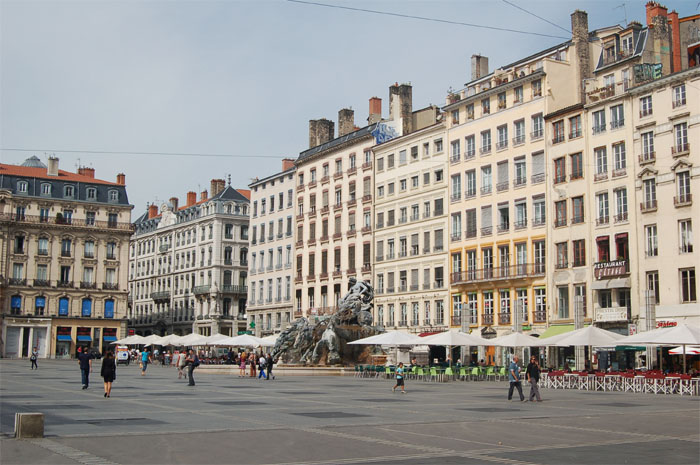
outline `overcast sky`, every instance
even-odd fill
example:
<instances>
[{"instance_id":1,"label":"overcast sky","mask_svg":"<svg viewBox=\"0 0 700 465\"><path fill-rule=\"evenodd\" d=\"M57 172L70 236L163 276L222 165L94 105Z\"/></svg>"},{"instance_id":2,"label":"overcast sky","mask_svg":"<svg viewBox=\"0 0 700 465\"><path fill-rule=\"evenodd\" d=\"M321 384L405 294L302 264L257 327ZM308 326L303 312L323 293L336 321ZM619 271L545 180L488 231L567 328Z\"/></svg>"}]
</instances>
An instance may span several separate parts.
<instances>
[{"instance_id":1,"label":"overcast sky","mask_svg":"<svg viewBox=\"0 0 700 465\"><path fill-rule=\"evenodd\" d=\"M147 203L208 189L210 179L231 176L232 186L246 188L252 177L263 177L279 171L282 157L295 157L308 147L308 120L324 117L337 121L338 109L353 107L357 126L365 126L370 96L382 97L384 117L388 116L388 86L396 81L412 83L414 109L431 104L443 105L447 88L460 89L469 78L469 58L475 52L489 57L492 69L564 41L560 38L536 36L276 0L168 1L63 1L1 0L0 161L15 164L34 154L45 160L47 151L60 157L60 168L74 171L78 163L96 168L96 177L114 181L118 172L125 172L130 202L135 205L134 218L143 212ZM317 0L322 3L534 32L568 38L568 33L501 0L461 1ZM634 20L644 22L645 2L617 1L509 1L569 30L571 12L577 8L589 11L589 29ZM219 157L75 153L69 151L200 153L228 155ZM684 16L697 13L697 0L665 2Z\"/></svg>"}]
</instances>

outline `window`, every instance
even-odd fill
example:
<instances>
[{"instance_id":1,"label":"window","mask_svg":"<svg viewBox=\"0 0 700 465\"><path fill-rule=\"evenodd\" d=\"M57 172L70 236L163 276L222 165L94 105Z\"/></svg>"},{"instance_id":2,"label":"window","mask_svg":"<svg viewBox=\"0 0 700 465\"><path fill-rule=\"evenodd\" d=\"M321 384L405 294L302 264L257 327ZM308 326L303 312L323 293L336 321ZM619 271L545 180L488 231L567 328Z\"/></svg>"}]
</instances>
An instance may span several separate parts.
<instances>
[{"instance_id":1,"label":"window","mask_svg":"<svg viewBox=\"0 0 700 465\"><path fill-rule=\"evenodd\" d=\"M646 132L641 134L642 146L642 161L651 161L655 159L654 142L654 132Z\"/></svg>"},{"instance_id":2,"label":"window","mask_svg":"<svg viewBox=\"0 0 700 465\"><path fill-rule=\"evenodd\" d=\"M658 304L660 302L659 287L659 280L658 271L650 271L646 273L647 290L653 292L654 299L654 303Z\"/></svg>"},{"instance_id":3,"label":"window","mask_svg":"<svg viewBox=\"0 0 700 465\"><path fill-rule=\"evenodd\" d=\"M71 239L70 239L64 238L66 239L62 239L61 246L61 256L68 257L72 256L71 255L71 249L72 243Z\"/></svg>"},{"instance_id":4,"label":"window","mask_svg":"<svg viewBox=\"0 0 700 465\"><path fill-rule=\"evenodd\" d=\"M474 135L470 135L465 138L465 159L473 158L474 157L476 152L475 137Z\"/></svg>"},{"instance_id":5,"label":"window","mask_svg":"<svg viewBox=\"0 0 700 465\"><path fill-rule=\"evenodd\" d=\"M523 119L516 121L513 124L514 133L513 142L514 145L519 145L525 143L525 123Z\"/></svg>"},{"instance_id":6,"label":"window","mask_svg":"<svg viewBox=\"0 0 700 465\"><path fill-rule=\"evenodd\" d=\"M645 226L645 253L647 257L651 257L658 256L657 228L656 224Z\"/></svg>"},{"instance_id":7,"label":"window","mask_svg":"<svg viewBox=\"0 0 700 465\"><path fill-rule=\"evenodd\" d=\"M455 213L451 215L451 231L452 229L451 238L454 241L461 239L461 230L462 226L461 217L461 213Z\"/></svg>"},{"instance_id":8,"label":"window","mask_svg":"<svg viewBox=\"0 0 700 465\"><path fill-rule=\"evenodd\" d=\"M687 131L687 124L688 123L684 122L679 124L674 125L674 146L672 149L672 153L677 154L683 153L688 151L689 149Z\"/></svg>"},{"instance_id":9,"label":"window","mask_svg":"<svg viewBox=\"0 0 700 465\"><path fill-rule=\"evenodd\" d=\"M460 140L456 140L451 142L451 162L459 162L460 160Z\"/></svg>"},{"instance_id":10,"label":"window","mask_svg":"<svg viewBox=\"0 0 700 465\"><path fill-rule=\"evenodd\" d=\"M491 165L486 165L481 168L481 193L482 195L486 194L490 194L492 190L492 174Z\"/></svg>"},{"instance_id":11,"label":"window","mask_svg":"<svg viewBox=\"0 0 700 465\"><path fill-rule=\"evenodd\" d=\"M582 155L581 152L570 155L571 165L571 180L583 178L583 170Z\"/></svg>"},{"instance_id":12,"label":"window","mask_svg":"<svg viewBox=\"0 0 700 465\"><path fill-rule=\"evenodd\" d=\"M606 147L600 147L595 149L594 148L594 153L596 172L595 179L598 180L607 178L608 165L607 156L607 152Z\"/></svg>"},{"instance_id":13,"label":"window","mask_svg":"<svg viewBox=\"0 0 700 465\"><path fill-rule=\"evenodd\" d=\"M434 174L435 182L437 183L442 181L443 179L443 170L441 169L437 170L435 170Z\"/></svg>"},{"instance_id":14,"label":"window","mask_svg":"<svg viewBox=\"0 0 700 465\"><path fill-rule=\"evenodd\" d=\"M605 224L609 223L609 206L608 193L604 192L597 195L598 212L597 219L597 224Z\"/></svg>"},{"instance_id":15,"label":"window","mask_svg":"<svg viewBox=\"0 0 700 465\"><path fill-rule=\"evenodd\" d=\"M459 124L459 111L458 109L451 111L452 119L452 124L454 125Z\"/></svg>"},{"instance_id":16,"label":"window","mask_svg":"<svg viewBox=\"0 0 700 465\"><path fill-rule=\"evenodd\" d=\"M696 269L692 268L680 270L681 290L681 300L683 303L692 302L696 302L696 283L695 270Z\"/></svg>"},{"instance_id":17,"label":"window","mask_svg":"<svg viewBox=\"0 0 700 465\"><path fill-rule=\"evenodd\" d=\"M527 227L527 204L525 199L515 202L515 229L522 229Z\"/></svg>"},{"instance_id":18,"label":"window","mask_svg":"<svg viewBox=\"0 0 700 465\"><path fill-rule=\"evenodd\" d=\"M461 174L456 174L451 176L451 201L455 201L461 198Z\"/></svg>"},{"instance_id":19,"label":"window","mask_svg":"<svg viewBox=\"0 0 700 465\"><path fill-rule=\"evenodd\" d=\"M693 251L692 228L692 220L688 219L684 220L680 220L678 223L679 227L679 250L681 254L692 253Z\"/></svg>"},{"instance_id":20,"label":"window","mask_svg":"<svg viewBox=\"0 0 700 465\"><path fill-rule=\"evenodd\" d=\"M94 241L89 240L84 242L84 257L87 258L95 258L95 245Z\"/></svg>"},{"instance_id":21,"label":"window","mask_svg":"<svg viewBox=\"0 0 700 465\"><path fill-rule=\"evenodd\" d=\"M544 122L543 115L541 113L531 116L532 129L531 139L540 139L543 135Z\"/></svg>"},{"instance_id":22,"label":"window","mask_svg":"<svg viewBox=\"0 0 700 465\"><path fill-rule=\"evenodd\" d=\"M606 127L605 109L597 111L592 113L593 121L593 134L597 134L605 131Z\"/></svg>"},{"instance_id":23,"label":"window","mask_svg":"<svg viewBox=\"0 0 700 465\"><path fill-rule=\"evenodd\" d=\"M73 198L74 194L74 186L70 185L66 185L68 186L64 186L64 197L69 198Z\"/></svg>"},{"instance_id":24,"label":"window","mask_svg":"<svg viewBox=\"0 0 700 465\"><path fill-rule=\"evenodd\" d=\"M656 208L656 186L655 179L643 179L644 201L642 208L646 209Z\"/></svg>"},{"instance_id":25,"label":"window","mask_svg":"<svg viewBox=\"0 0 700 465\"><path fill-rule=\"evenodd\" d=\"M38 255L48 255L48 238L42 237L41 236L38 240Z\"/></svg>"},{"instance_id":26,"label":"window","mask_svg":"<svg viewBox=\"0 0 700 465\"><path fill-rule=\"evenodd\" d=\"M614 160L614 167L613 176L620 176L626 174L626 155L625 144L623 141L612 146L613 150Z\"/></svg>"},{"instance_id":27,"label":"window","mask_svg":"<svg viewBox=\"0 0 700 465\"><path fill-rule=\"evenodd\" d=\"M414 189L419 187L419 178L417 175L411 177L411 188L413 188Z\"/></svg>"},{"instance_id":28,"label":"window","mask_svg":"<svg viewBox=\"0 0 700 465\"><path fill-rule=\"evenodd\" d=\"M686 104L686 93L685 84L678 85L680 86L673 87L673 99L672 104L673 108L678 108L676 107L682 106Z\"/></svg>"},{"instance_id":29,"label":"window","mask_svg":"<svg viewBox=\"0 0 700 465\"><path fill-rule=\"evenodd\" d=\"M556 268L559 269L568 268L568 242L562 242L555 244L556 252Z\"/></svg>"},{"instance_id":30,"label":"window","mask_svg":"<svg viewBox=\"0 0 700 465\"><path fill-rule=\"evenodd\" d=\"M52 185L49 183L42 183L41 186L41 195L44 196L50 196L51 194L52 189Z\"/></svg>"},{"instance_id":31,"label":"window","mask_svg":"<svg viewBox=\"0 0 700 465\"><path fill-rule=\"evenodd\" d=\"M394 154L391 154L387 156L387 169L391 169L394 168L395 162L395 158Z\"/></svg>"},{"instance_id":32,"label":"window","mask_svg":"<svg viewBox=\"0 0 700 465\"><path fill-rule=\"evenodd\" d=\"M544 196L536 198L533 198L533 210L534 214L533 221L533 226L544 225L546 220L545 203Z\"/></svg>"},{"instance_id":33,"label":"window","mask_svg":"<svg viewBox=\"0 0 700 465\"><path fill-rule=\"evenodd\" d=\"M573 251L573 267L581 266L586 266L585 245L585 240L581 239L582 240L576 240L572 241Z\"/></svg>"},{"instance_id":34,"label":"window","mask_svg":"<svg viewBox=\"0 0 700 465\"><path fill-rule=\"evenodd\" d=\"M405 192L407 188L407 178L406 180L405 178L400 180L400 192Z\"/></svg>"},{"instance_id":35,"label":"window","mask_svg":"<svg viewBox=\"0 0 700 465\"><path fill-rule=\"evenodd\" d=\"M514 104L521 103L523 102L523 86L519 86L514 88Z\"/></svg>"},{"instance_id":36,"label":"window","mask_svg":"<svg viewBox=\"0 0 700 465\"><path fill-rule=\"evenodd\" d=\"M581 122L581 115L576 115L576 116L569 118L569 123L570 129L569 138L571 139L580 137L582 135Z\"/></svg>"},{"instance_id":37,"label":"window","mask_svg":"<svg viewBox=\"0 0 700 465\"><path fill-rule=\"evenodd\" d=\"M17 184L17 192L22 194L26 194L28 190L28 183L25 181L19 181Z\"/></svg>"},{"instance_id":38,"label":"window","mask_svg":"<svg viewBox=\"0 0 700 465\"><path fill-rule=\"evenodd\" d=\"M117 190L109 190L108 193L108 201L111 202L117 202L119 199L119 194Z\"/></svg>"},{"instance_id":39,"label":"window","mask_svg":"<svg viewBox=\"0 0 700 465\"><path fill-rule=\"evenodd\" d=\"M554 220L554 226L558 228L562 226L566 226L566 200L559 200L558 202L554 202L554 209L556 216Z\"/></svg>"},{"instance_id":40,"label":"window","mask_svg":"<svg viewBox=\"0 0 700 465\"><path fill-rule=\"evenodd\" d=\"M678 197L676 203L677 204L682 204L690 202L691 198L690 187L690 173L686 171L678 173L676 176Z\"/></svg>"},{"instance_id":41,"label":"window","mask_svg":"<svg viewBox=\"0 0 700 465\"><path fill-rule=\"evenodd\" d=\"M466 226L466 237L471 238L476 237L477 230L477 226L476 209L470 209L465 212Z\"/></svg>"},{"instance_id":42,"label":"window","mask_svg":"<svg viewBox=\"0 0 700 465\"><path fill-rule=\"evenodd\" d=\"M610 108L611 115L611 119L610 123L611 129L619 128L624 126L624 115L623 104L618 104Z\"/></svg>"},{"instance_id":43,"label":"window","mask_svg":"<svg viewBox=\"0 0 700 465\"><path fill-rule=\"evenodd\" d=\"M606 262L610 260L610 245L608 236L603 236L596 239L598 254L598 262Z\"/></svg>"},{"instance_id":44,"label":"window","mask_svg":"<svg viewBox=\"0 0 700 465\"><path fill-rule=\"evenodd\" d=\"M554 183L560 183L565 182L566 178L566 172L565 168L566 164L566 160L565 157L561 157L554 160Z\"/></svg>"},{"instance_id":45,"label":"window","mask_svg":"<svg viewBox=\"0 0 700 465\"><path fill-rule=\"evenodd\" d=\"M555 144L560 143L565 141L565 131L564 120L560 120L553 123L553 136L552 143Z\"/></svg>"},{"instance_id":46,"label":"window","mask_svg":"<svg viewBox=\"0 0 700 465\"><path fill-rule=\"evenodd\" d=\"M627 200L627 193L626 188L623 188L615 190L616 208L616 214L615 221L618 222L627 221L628 217Z\"/></svg>"},{"instance_id":47,"label":"window","mask_svg":"<svg viewBox=\"0 0 700 465\"><path fill-rule=\"evenodd\" d=\"M572 220L572 224L578 224L583 223L584 219L584 197L582 196L572 197L572 214L573 212Z\"/></svg>"},{"instance_id":48,"label":"window","mask_svg":"<svg viewBox=\"0 0 700 465\"><path fill-rule=\"evenodd\" d=\"M476 195L476 170L470 170L465 172L465 198L470 198Z\"/></svg>"},{"instance_id":49,"label":"window","mask_svg":"<svg viewBox=\"0 0 700 465\"><path fill-rule=\"evenodd\" d=\"M480 133L481 137L481 147L480 151L481 155L490 153L491 149L491 130L487 130Z\"/></svg>"},{"instance_id":50,"label":"window","mask_svg":"<svg viewBox=\"0 0 700 465\"><path fill-rule=\"evenodd\" d=\"M533 98L542 96L542 85L541 80L536 80L531 83L532 92L532 96Z\"/></svg>"},{"instance_id":51,"label":"window","mask_svg":"<svg viewBox=\"0 0 700 465\"><path fill-rule=\"evenodd\" d=\"M490 99L488 98L481 100L482 115L485 115L490 114Z\"/></svg>"},{"instance_id":52,"label":"window","mask_svg":"<svg viewBox=\"0 0 700 465\"><path fill-rule=\"evenodd\" d=\"M640 98L640 117L644 117L653 114L652 97L650 94L649 96L645 96Z\"/></svg>"},{"instance_id":53,"label":"window","mask_svg":"<svg viewBox=\"0 0 700 465\"><path fill-rule=\"evenodd\" d=\"M501 110L506 108L506 92L502 92L497 95L498 109Z\"/></svg>"},{"instance_id":54,"label":"window","mask_svg":"<svg viewBox=\"0 0 700 465\"><path fill-rule=\"evenodd\" d=\"M502 125L497 128L498 140L497 145L497 149L500 150L508 147L508 125Z\"/></svg>"},{"instance_id":55,"label":"window","mask_svg":"<svg viewBox=\"0 0 700 465\"><path fill-rule=\"evenodd\" d=\"M569 301L568 286L557 286L558 298L557 315L559 319L569 319Z\"/></svg>"},{"instance_id":56,"label":"window","mask_svg":"<svg viewBox=\"0 0 700 465\"><path fill-rule=\"evenodd\" d=\"M443 151L443 142L441 138L440 139L436 139L434 142L434 152L435 154L439 153Z\"/></svg>"},{"instance_id":57,"label":"window","mask_svg":"<svg viewBox=\"0 0 700 465\"><path fill-rule=\"evenodd\" d=\"M504 205L499 205L498 209L499 217L499 224L498 226L499 232L504 232L510 230L510 221L509 208L508 203Z\"/></svg>"}]
</instances>

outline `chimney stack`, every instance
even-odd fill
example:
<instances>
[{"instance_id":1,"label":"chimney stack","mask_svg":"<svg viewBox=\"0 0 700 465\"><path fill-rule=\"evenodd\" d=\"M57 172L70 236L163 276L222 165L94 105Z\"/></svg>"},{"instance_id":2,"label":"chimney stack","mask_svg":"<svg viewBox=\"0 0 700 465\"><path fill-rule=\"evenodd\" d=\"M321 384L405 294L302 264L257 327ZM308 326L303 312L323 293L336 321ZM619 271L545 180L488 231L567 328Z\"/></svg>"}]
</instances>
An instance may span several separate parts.
<instances>
[{"instance_id":1,"label":"chimney stack","mask_svg":"<svg viewBox=\"0 0 700 465\"><path fill-rule=\"evenodd\" d=\"M95 170L94 168L86 167L79 167L78 172L78 174L92 178L96 177L95 176Z\"/></svg>"},{"instance_id":2,"label":"chimney stack","mask_svg":"<svg viewBox=\"0 0 700 465\"><path fill-rule=\"evenodd\" d=\"M672 56L672 68L671 72L676 72L681 71L682 67L681 54L680 31L680 27L678 13L674 10L668 14L668 19L670 24L671 30L672 50L671 48Z\"/></svg>"},{"instance_id":3,"label":"chimney stack","mask_svg":"<svg viewBox=\"0 0 700 465\"><path fill-rule=\"evenodd\" d=\"M369 111L368 124L373 124L378 122L381 120L382 106L382 100L377 97L373 97L369 99Z\"/></svg>"},{"instance_id":4,"label":"chimney stack","mask_svg":"<svg viewBox=\"0 0 700 465\"><path fill-rule=\"evenodd\" d=\"M584 80L591 77L591 63L589 51L588 36L589 38L588 19L587 12L580 10L575 10L571 15L572 40L574 45L577 63L577 80L579 84L579 102L586 103L585 84Z\"/></svg>"},{"instance_id":5,"label":"chimney stack","mask_svg":"<svg viewBox=\"0 0 700 465\"><path fill-rule=\"evenodd\" d=\"M482 77L487 75L489 73L488 66L488 57L483 56L474 54L471 58L471 81L476 80Z\"/></svg>"},{"instance_id":6,"label":"chimney stack","mask_svg":"<svg viewBox=\"0 0 700 465\"><path fill-rule=\"evenodd\" d=\"M661 5L657 2L650 1L646 5L646 11L647 25L649 28L649 36L648 43L651 44L654 55L659 57L662 68L662 74L666 75L672 72L673 60L669 51L672 51L672 28L669 23L667 7Z\"/></svg>"},{"instance_id":7,"label":"chimney stack","mask_svg":"<svg viewBox=\"0 0 700 465\"><path fill-rule=\"evenodd\" d=\"M125 175L124 173L120 173L118 174L117 175L117 181L116 179L117 184L121 185L125 185Z\"/></svg>"},{"instance_id":8,"label":"chimney stack","mask_svg":"<svg viewBox=\"0 0 700 465\"><path fill-rule=\"evenodd\" d=\"M53 156L48 158L48 162L47 173L48 176L58 176L58 169L59 159Z\"/></svg>"},{"instance_id":9,"label":"chimney stack","mask_svg":"<svg viewBox=\"0 0 700 465\"><path fill-rule=\"evenodd\" d=\"M225 180L221 179L212 179L210 183L210 187L211 195L213 198L225 189Z\"/></svg>"},{"instance_id":10,"label":"chimney stack","mask_svg":"<svg viewBox=\"0 0 700 465\"><path fill-rule=\"evenodd\" d=\"M172 197L168 200L170 201L170 205L173 211L177 212L179 204L179 199L176 197Z\"/></svg>"},{"instance_id":11,"label":"chimney stack","mask_svg":"<svg viewBox=\"0 0 700 465\"><path fill-rule=\"evenodd\" d=\"M286 171L294 167L294 159L286 158L285 157L282 161L282 171Z\"/></svg>"},{"instance_id":12,"label":"chimney stack","mask_svg":"<svg viewBox=\"0 0 700 465\"><path fill-rule=\"evenodd\" d=\"M148 209L148 218L151 219L157 216L158 214L158 209L157 205L153 204L151 204Z\"/></svg>"},{"instance_id":13,"label":"chimney stack","mask_svg":"<svg viewBox=\"0 0 700 465\"><path fill-rule=\"evenodd\" d=\"M390 87L390 119L399 123L398 129L400 130L400 135L405 135L411 133L413 129L412 106L412 86L409 84L400 84L396 83Z\"/></svg>"},{"instance_id":14,"label":"chimney stack","mask_svg":"<svg viewBox=\"0 0 700 465\"><path fill-rule=\"evenodd\" d=\"M318 137L318 120L309 120L309 148L312 148L318 145L317 143Z\"/></svg>"},{"instance_id":15,"label":"chimney stack","mask_svg":"<svg viewBox=\"0 0 700 465\"><path fill-rule=\"evenodd\" d=\"M309 121L309 149L325 143L333 139L334 137L334 122L323 118L322 119Z\"/></svg>"},{"instance_id":16,"label":"chimney stack","mask_svg":"<svg viewBox=\"0 0 700 465\"><path fill-rule=\"evenodd\" d=\"M192 191L189 191L187 194L187 200L186 207L190 207L196 204L196 192Z\"/></svg>"},{"instance_id":17,"label":"chimney stack","mask_svg":"<svg viewBox=\"0 0 700 465\"><path fill-rule=\"evenodd\" d=\"M209 191L205 190L201 192L200 197L200 201L204 201L208 199L208 192Z\"/></svg>"},{"instance_id":18,"label":"chimney stack","mask_svg":"<svg viewBox=\"0 0 700 465\"><path fill-rule=\"evenodd\" d=\"M355 127L354 122L354 110L345 108L340 110L338 114L338 137L340 137L353 132Z\"/></svg>"}]
</instances>

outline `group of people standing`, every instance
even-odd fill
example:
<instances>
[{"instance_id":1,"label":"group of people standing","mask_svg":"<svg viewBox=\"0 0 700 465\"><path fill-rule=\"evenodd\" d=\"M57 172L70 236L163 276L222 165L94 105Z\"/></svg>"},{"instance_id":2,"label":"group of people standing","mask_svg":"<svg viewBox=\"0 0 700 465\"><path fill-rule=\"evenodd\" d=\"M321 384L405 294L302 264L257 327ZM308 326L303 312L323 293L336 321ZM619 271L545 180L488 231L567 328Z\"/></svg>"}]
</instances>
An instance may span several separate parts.
<instances>
[{"instance_id":1,"label":"group of people standing","mask_svg":"<svg viewBox=\"0 0 700 465\"><path fill-rule=\"evenodd\" d=\"M248 366L250 371L249 376L254 378L256 375L256 369L259 373L257 379L264 378L268 381L270 378L275 379L275 377L272 373L273 367L276 362L270 353L266 354L261 352L259 355L254 352L247 353L243 352L236 356L235 362L239 367L239 378L246 377L246 370Z\"/></svg>"}]
</instances>

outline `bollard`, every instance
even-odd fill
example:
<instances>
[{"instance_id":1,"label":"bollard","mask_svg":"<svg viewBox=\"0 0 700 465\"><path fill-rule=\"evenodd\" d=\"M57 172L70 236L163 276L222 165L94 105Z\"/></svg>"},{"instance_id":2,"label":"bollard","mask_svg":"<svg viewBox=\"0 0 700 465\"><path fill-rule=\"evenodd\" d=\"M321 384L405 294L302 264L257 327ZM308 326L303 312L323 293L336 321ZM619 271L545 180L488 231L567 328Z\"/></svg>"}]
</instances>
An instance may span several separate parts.
<instances>
[{"instance_id":1,"label":"bollard","mask_svg":"<svg viewBox=\"0 0 700 465\"><path fill-rule=\"evenodd\" d=\"M15 437L19 439L30 438L43 438L44 434L44 414L40 413L15 413Z\"/></svg>"}]
</instances>

